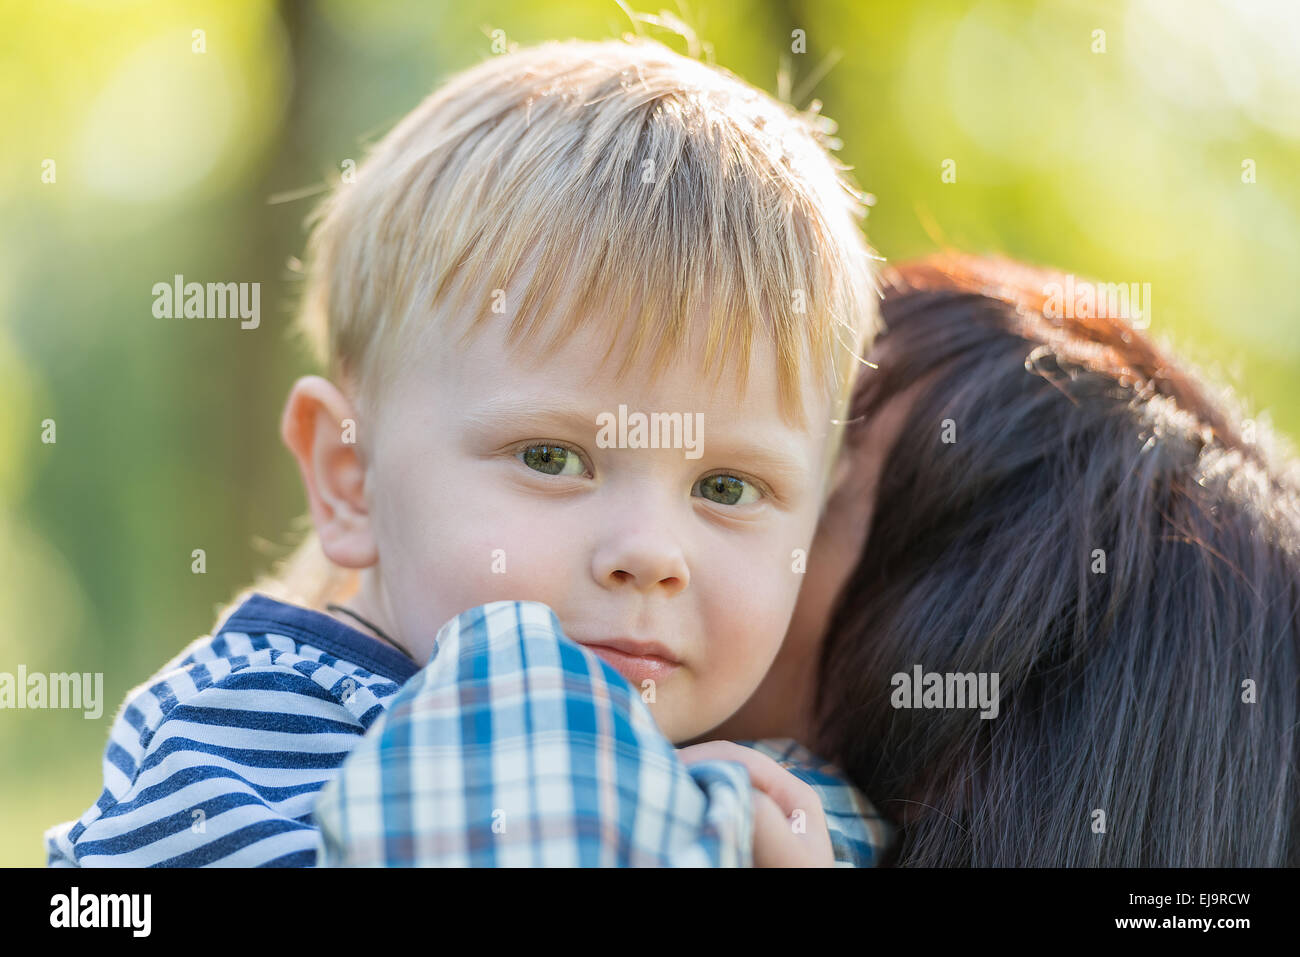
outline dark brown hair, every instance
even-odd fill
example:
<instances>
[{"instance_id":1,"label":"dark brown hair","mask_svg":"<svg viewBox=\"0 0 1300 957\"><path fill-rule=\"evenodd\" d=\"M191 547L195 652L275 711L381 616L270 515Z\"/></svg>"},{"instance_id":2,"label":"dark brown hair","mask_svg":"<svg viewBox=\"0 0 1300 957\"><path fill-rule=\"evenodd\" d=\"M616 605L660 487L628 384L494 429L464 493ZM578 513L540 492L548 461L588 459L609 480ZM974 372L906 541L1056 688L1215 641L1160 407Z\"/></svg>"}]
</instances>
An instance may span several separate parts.
<instances>
[{"instance_id":1,"label":"dark brown hair","mask_svg":"<svg viewBox=\"0 0 1300 957\"><path fill-rule=\"evenodd\" d=\"M1300 484L1276 464L1262 434L1177 367L1140 332L1115 318L1053 319L1044 314L1049 284L1064 277L1001 260L947 255L898 268L882 305L885 332L877 343L878 371L866 371L855 395L845 454L861 454L862 425L913 382L920 390L883 468L867 542L836 606L819 663L817 742L901 828L891 862L902 865L1133 866L1300 865L1297 768L1300 764ZM924 671L999 674L1000 714L986 721L976 709L902 709L890 704L892 674Z\"/></svg>"}]
</instances>

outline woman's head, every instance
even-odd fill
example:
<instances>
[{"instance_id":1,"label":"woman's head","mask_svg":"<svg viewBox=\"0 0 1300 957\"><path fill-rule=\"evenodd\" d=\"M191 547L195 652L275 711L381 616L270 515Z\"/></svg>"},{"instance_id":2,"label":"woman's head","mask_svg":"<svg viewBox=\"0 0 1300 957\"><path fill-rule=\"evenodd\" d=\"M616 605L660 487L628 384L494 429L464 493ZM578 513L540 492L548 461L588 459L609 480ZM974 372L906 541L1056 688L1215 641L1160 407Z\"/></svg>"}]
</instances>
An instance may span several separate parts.
<instances>
[{"instance_id":1,"label":"woman's head","mask_svg":"<svg viewBox=\"0 0 1300 957\"><path fill-rule=\"evenodd\" d=\"M882 306L886 328L855 396L845 454L879 478L866 483L868 540L838 592L817 671L813 737L902 828L897 863L941 865L1262 865L1300 862L1296 777L1300 638L1300 498L1294 478L1270 466L1263 443L1120 319L1048 319L1043 308L1052 275L1002 261L949 256L899 268ZM998 674L1001 700L998 718L982 719L977 708L895 709L891 676L924 672ZM896 421L882 445L878 420L884 410Z\"/></svg>"}]
</instances>

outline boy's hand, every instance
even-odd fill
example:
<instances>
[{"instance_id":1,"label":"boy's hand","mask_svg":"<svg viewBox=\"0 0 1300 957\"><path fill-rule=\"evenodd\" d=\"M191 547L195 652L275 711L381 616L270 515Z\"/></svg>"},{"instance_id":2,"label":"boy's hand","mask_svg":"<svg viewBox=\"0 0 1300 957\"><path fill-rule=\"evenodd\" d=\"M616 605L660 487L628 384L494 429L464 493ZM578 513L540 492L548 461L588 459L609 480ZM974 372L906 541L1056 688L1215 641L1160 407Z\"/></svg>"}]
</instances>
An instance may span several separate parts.
<instances>
[{"instance_id":1,"label":"boy's hand","mask_svg":"<svg viewBox=\"0 0 1300 957\"><path fill-rule=\"evenodd\" d=\"M753 855L755 867L834 867L834 858L823 809L819 798L812 787L780 766L776 761L758 751L727 741L711 741L678 749L678 754L685 765L707 760L725 760L745 765L754 788L754 834ZM802 811L802 826L797 832L792 817L796 811Z\"/></svg>"}]
</instances>

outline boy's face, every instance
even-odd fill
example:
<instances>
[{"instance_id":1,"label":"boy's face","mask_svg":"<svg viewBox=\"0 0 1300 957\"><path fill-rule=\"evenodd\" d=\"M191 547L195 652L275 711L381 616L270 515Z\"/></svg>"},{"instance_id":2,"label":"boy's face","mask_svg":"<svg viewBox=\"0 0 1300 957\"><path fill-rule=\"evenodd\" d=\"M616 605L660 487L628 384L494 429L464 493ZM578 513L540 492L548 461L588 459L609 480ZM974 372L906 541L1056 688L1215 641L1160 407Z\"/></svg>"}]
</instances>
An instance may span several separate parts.
<instances>
[{"instance_id":1,"label":"boy's face","mask_svg":"<svg viewBox=\"0 0 1300 957\"><path fill-rule=\"evenodd\" d=\"M604 658L639 690L666 737L680 742L717 726L756 689L780 647L802 580L794 553L809 546L817 520L830 401L805 382L804 407L813 426L806 433L789 427L779 413L775 362L769 346L755 344L743 397L728 374L716 386L690 361L675 363L650 386L644 367L615 382L619 351L602 367L606 333L585 327L545 360L527 346L507 350L504 317L492 316L466 349L431 349L386 387L382 406L368 424L365 494L379 563L367 574L362 599L406 641L426 649L440 625L470 607L497 600L537 600L553 608L567 635ZM619 417L620 404L632 413L675 413L696 427L686 448L600 447L598 416ZM702 356L702 342L687 355ZM618 425L605 433L618 441Z\"/></svg>"}]
</instances>

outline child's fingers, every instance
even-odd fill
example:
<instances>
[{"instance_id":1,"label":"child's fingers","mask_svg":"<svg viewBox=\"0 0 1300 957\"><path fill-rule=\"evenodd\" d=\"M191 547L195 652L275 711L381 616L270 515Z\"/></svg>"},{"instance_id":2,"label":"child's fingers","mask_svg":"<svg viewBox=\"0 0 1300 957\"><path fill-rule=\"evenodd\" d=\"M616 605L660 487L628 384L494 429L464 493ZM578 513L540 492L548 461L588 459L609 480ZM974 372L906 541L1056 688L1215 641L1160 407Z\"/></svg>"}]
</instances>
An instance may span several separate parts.
<instances>
[{"instance_id":1,"label":"child's fingers","mask_svg":"<svg viewBox=\"0 0 1300 957\"><path fill-rule=\"evenodd\" d=\"M819 797L812 787L783 768L773 759L755 750L727 741L711 741L678 749L678 755L686 765L705 760L725 760L740 763L746 767L754 787L771 798L787 819L799 809L807 815L810 824L819 823L824 827L824 815Z\"/></svg>"},{"instance_id":2,"label":"child's fingers","mask_svg":"<svg viewBox=\"0 0 1300 957\"><path fill-rule=\"evenodd\" d=\"M754 826L753 863L755 867L789 866L798 862L801 856L796 851L803 849L793 846L788 820L774 800L761 791L756 791L754 797Z\"/></svg>"},{"instance_id":3,"label":"child's fingers","mask_svg":"<svg viewBox=\"0 0 1300 957\"><path fill-rule=\"evenodd\" d=\"M754 822L753 863L755 867L834 867L834 854L826 828L821 824L816 825L816 829L800 833L793 828L790 817L784 813L774 800L761 790L755 789L754 794Z\"/></svg>"}]
</instances>

